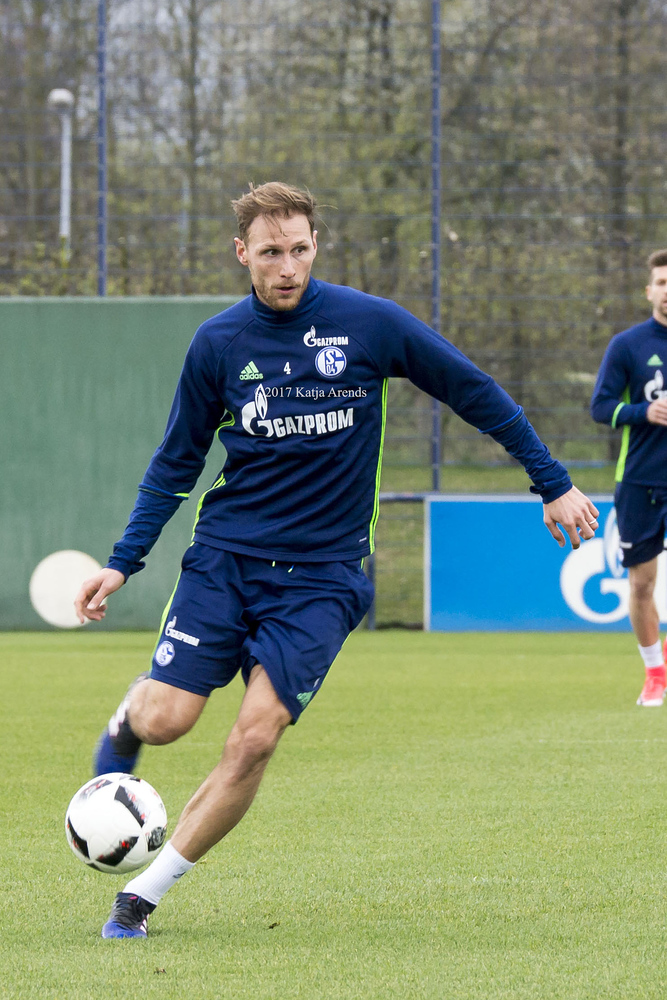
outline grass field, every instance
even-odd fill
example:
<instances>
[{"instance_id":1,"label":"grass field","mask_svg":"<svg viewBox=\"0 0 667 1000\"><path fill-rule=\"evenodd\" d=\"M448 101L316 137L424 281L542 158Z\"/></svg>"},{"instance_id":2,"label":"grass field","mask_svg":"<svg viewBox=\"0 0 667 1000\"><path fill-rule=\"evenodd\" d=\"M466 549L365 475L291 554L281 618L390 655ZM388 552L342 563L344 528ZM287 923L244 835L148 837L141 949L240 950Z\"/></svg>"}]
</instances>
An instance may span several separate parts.
<instances>
[{"instance_id":1,"label":"grass field","mask_svg":"<svg viewBox=\"0 0 667 1000\"><path fill-rule=\"evenodd\" d=\"M278 749L256 802L244 822L165 898L151 920L148 941L103 941L98 934L114 895L126 880L88 870L71 856L62 826L69 797L88 776L91 746L129 680L147 664L152 635L90 632L71 634L0 634L3 726L0 730L2 849L0 853L0 996L33 1000L113 1000L117 998L303 1000L579 1000L664 998L667 991L664 756L667 742L666 710L635 708L642 674L631 635L449 635L391 632L352 635L320 694ZM162 792L173 826L182 805L215 761L241 697L238 683L213 698L195 731L171 747L147 749L139 771Z\"/></svg>"}]
</instances>

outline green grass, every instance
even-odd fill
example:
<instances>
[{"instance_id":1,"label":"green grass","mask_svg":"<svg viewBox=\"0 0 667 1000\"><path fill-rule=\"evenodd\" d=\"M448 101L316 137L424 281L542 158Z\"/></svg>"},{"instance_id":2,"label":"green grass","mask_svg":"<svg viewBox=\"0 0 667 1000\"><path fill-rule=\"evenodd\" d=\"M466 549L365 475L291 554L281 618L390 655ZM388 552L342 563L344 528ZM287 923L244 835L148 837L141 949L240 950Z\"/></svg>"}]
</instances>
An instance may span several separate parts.
<instances>
[{"instance_id":1,"label":"green grass","mask_svg":"<svg viewBox=\"0 0 667 1000\"><path fill-rule=\"evenodd\" d=\"M512 493L527 494L531 482L525 472L518 464L490 466L470 465L446 465L441 467L441 491L445 493ZM410 492L430 491L432 487L432 473L429 467L393 464L386 460L383 466L381 487L383 491ZM569 472L574 483L579 489L588 494L612 494L615 486L615 465L608 464L600 467L569 468Z\"/></svg>"},{"instance_id":2,"label":"green grass","mask_svg":"<svg viewBox=\"0 0 667 1000\"><path fill-rule=\"evenodd\" d=\"M69 634L0 634L4 723L0 730L2 850L0 854L0 997L47 1000L154 998L305 1000L579 1000L664 998L667 973L664 938L667 896L664 751L667 743L665 711L635 708L642 673L631 635L466 635L358 633L351 637L320 694L278 748L256 802L244 822L165 898L152 918L148 941L101 941L98 930L123 879L89 871L68 852L62 820L70 796L87 777L91 745L133 675L145 666L154 637L143 634ZM186 799L216 760L242 694L238 683L214 696L194 732L172 747L146 749L140 772L162 792L173 824Z\"/></svg>"}]
</instances>

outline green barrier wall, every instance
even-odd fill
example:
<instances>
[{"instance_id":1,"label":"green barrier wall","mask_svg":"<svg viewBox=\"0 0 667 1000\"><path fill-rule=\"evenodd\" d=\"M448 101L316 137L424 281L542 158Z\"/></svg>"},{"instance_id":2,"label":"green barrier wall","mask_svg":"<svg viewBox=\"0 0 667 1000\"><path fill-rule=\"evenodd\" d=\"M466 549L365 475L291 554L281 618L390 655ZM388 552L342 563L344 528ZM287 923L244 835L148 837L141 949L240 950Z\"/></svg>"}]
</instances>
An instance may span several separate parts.
<instances>
[{"instance_id":1,"label":"green barrier wall","mask_svg":"<svg viewBox=\"0 0 667 1000\"><path fill-rule=\"evenodd\" d=\"M162 438L171 400L187 347L199 323L237 301L233 298L40 298L0 300L1 388L0 509L0 629L50 629L31 608L28 592L30 575L38 562L53 551L72 548L89 553L104 566L115 540L122 534L148 461ZM128 585L110 599L106 621L88 628L157 628L162 611L173 589L182 553L189 544L198 496L211 484L224 459L224 451L216 440L198 486L165 529L142 572L131 578Z\"/></svg>"}]
</instances>

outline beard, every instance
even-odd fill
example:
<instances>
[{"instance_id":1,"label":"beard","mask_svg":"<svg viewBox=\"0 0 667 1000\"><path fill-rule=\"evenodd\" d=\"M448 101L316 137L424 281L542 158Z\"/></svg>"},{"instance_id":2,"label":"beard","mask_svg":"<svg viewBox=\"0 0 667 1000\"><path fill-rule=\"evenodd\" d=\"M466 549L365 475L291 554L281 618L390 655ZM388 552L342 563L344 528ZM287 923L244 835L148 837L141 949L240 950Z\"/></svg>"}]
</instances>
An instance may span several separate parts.
<instances>
[{"instance_id":1,"label":"beard","mask_svg":"<svg viewBox=\"0 0 667 1000\"><path fill-rule=\"evenodd\" d=\"M308 285L310 275L308 274L301 284L294 285L289 294L281 293L279 289L280 285L259 279L251 273L251 279L256 293L261 302L276 311L291 311L297 307Z\"/></svg>"}]
</instances>

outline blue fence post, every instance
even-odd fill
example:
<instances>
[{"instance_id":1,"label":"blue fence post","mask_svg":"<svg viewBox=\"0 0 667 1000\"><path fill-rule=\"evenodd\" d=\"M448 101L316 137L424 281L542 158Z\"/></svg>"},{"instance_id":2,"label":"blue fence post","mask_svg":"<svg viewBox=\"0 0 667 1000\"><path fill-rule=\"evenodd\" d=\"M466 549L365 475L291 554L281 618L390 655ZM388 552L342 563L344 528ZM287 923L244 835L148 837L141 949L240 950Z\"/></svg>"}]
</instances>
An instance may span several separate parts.
<instances>
[{"instance_id":1,"label":"blue fence post","mask_svg":"<svg viewBox=\"0 0 667 1000\"><path fill-rule=\"evenodd\" d=\"M106 0L98 0L97 15L97 58L98 104L97 157L98 185L97 200L97 291L99 296L105 296L107 292L107 138L106 103Z\"/></svg>"},{"instance_id":2,"label":"blue fence post","mask_svg":"<svg viewBox=\"0 0 667 1000\"><path fill-rule=\"evenodd\" d=\"M431 302L431 325L436 332L441 333L441 133L441 5L440 0L432 0L431 47L431 253L432 275ZM432 402L432 428L431 441L432 489L436 492L440 492L441 436L441 403L435 398Z\"/></svg>"}]
</instances>

